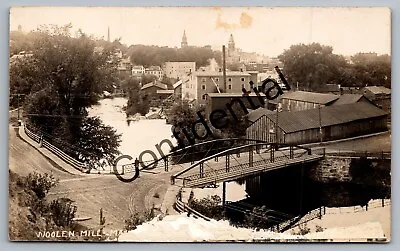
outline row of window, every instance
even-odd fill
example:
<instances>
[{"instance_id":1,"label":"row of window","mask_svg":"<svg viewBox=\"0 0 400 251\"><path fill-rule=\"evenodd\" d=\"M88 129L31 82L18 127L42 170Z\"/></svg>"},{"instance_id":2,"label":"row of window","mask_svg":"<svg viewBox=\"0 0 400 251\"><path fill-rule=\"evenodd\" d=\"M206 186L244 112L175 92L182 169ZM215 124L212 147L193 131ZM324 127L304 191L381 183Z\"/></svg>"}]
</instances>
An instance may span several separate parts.
<instances>
[{"instance_id":1,"label":"row of window","mask_svg":"<svg viewBox=\"0 0 400 251\"><path fill-rule=\"evenodd\" d=\"M202 78L201 80L202 82L206 82L207 80L207 78ZM219 82L219 78L215 78L213 79L217 82ZM232 78L228 78L228 82L232 82ZM244 76L243 78L242 76L241 81L244 82L245 80Z\"/></svg>"},{"instance_id":2,"label":"row of window","mask_svg":"<svg viewBox=\"0 0 400 251\"><path fill-rule=\"evenodd\" d=\"M206 90L206 86L204 83L201 88L203 89L201 90ZM230 90L232 89L232 85L230 83L228 86L229 91ZM217 87L219 87L219 84L217 84Z\"/></svg>"}]
</instances>

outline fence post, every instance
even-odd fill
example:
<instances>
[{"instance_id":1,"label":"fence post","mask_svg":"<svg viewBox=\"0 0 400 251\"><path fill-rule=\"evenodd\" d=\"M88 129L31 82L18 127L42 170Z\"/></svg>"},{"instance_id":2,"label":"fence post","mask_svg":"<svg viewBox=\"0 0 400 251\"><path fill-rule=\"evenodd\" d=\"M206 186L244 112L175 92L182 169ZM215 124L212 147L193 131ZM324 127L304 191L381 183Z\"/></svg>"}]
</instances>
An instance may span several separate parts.
<instances>
[{"instance_id":1,"label":"fence post","mask_svg":"<svg viewBox=\"0 0 400 251\"><path fill-rule=\"evenodd\" d=\"M167 157L164 159L165 171L168 171L168 159L167 158L169 157Z\"/></svg>"},{"instance_id":2,"label":"fence post","mask_svg":"<svg viewBox=\"0 0 400 251\"><path fill-rule=\"evenodd\" d=\"M319 210L319 217L317 218L321 219L322 217L322 207L320 207Z\"/></svg>"},{"instance_id":3,"label":"fence post","mask_svg":"<svg viewBox=\"0 0 400 251\"><path fill-rule=\"evenodd\" d=\"M229 152L226 156L226 172L229 172L230 163Z\"/></svg>"},{"instance_id":4,"label":"fence post","mask_svg":"<svg viewBox=\"0 0 400 251\"><path fill-rule=\"evenodd\" d=\"M324 216L326 213L326 207L324 205L323 210Z\"/></svg>"},{"instance_id":5,"label":"fence post","mask_svg":"<svg viewBox=\"0 0 400 251\"><path fill-rule=\"evenodd\" d=\"M384 199L380 200L382 201L382 207L384 207Z\"/></svg>"}]
</instances>

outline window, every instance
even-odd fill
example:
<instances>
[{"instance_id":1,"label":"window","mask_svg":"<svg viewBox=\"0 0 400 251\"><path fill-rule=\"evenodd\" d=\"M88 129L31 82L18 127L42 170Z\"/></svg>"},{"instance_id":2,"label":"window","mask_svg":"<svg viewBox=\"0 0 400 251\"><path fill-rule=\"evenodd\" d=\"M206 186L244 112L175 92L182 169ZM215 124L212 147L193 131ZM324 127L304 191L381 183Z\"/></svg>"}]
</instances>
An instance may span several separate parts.
<instances>
[{"instance_id":1,"label":"window","mask_svg":"<svg viewBox=\"0 0 400 251\"><path fill-rule=\"evenodd\" d=\"M203 84L202 86L202 90L206 90L206 85Z\"/></svg>"},{"instance_id":2,"label":"window","mask_svg":"<svg viewBox=\"0 0 400 251\"><path fill-rule=\"evenodd\" d=\"M243 83L245 80L245 78L242 77L241 80Z\"/></svg>"},{"instance_id":3,"label":"window","mask_svg":"<svg viewBox=\"0 0 400 251\"><path fill-rule=\"evenodd\" d=\"M215 78L215 81L218 82L219 82L219 78Z\"/></svg>"},{"instance_id":4,"label":"window","mask_svg":"<svg viewBox=\"0 0 400 251\"><path fill-rule=\"evenodd\" d=\"M230 90L232 89L232 85L230 83L228 86L229 91Z\"/></svg>"},{"instance_id":5,"label":"window","mask_svg":"<svg viewBox=\"0 0 400 251\"><path fill-rule=\"evenodd\" d=\"M231 82L232 82L232 78L228 78L228 81Z\"/></svg>"},{"instance_id":6,"label":"window","mask_svg":"<svg viewBox=\"0 0 400 251\"><path fill-rule=\"evenodd\" d=\"M202 78L201 80L202 82L206 82L206 78Z\"/></svg>"},{"instance_id":7,"label":"window","mask_svg":"<svg viewBox=\"0 0 400 251\"><path fill-rule=\"evenodd\" d=\"M203 100L206 100L206 94L203 94L202 97Z\"/></svg>"}]
</instances>

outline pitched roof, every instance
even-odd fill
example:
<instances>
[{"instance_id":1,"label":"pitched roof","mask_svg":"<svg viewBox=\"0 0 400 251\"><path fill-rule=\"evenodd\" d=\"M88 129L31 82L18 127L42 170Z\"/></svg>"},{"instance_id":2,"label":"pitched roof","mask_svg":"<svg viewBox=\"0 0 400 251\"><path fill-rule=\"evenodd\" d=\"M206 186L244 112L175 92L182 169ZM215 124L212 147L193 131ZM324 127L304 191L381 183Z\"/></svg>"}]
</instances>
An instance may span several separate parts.
<instances>
[{"instance_id":1,"label":"pitched roof","mask_svg":"<svg viewBox=\"0 0 400 251\"><path fill-rule=\"evenodd\" d=\"M341 94L338 99L332 104L335 105L339 105L355 103L359 101L363 96L364 95L358 94Z\"/></svg>"},{"instance_id":2,"label":"pitched roof","mask_svg":"<svg viewBox=\"0 0 400 251\"><path fill-rule=\"evenodd\" d=\"M160 66L149 66L151 67L144 69L147 71L161 71L162 70Z\"/></svg>"},{"instance_id":3,"label":"pitched roof","mask_svg":"<svg viewBox=\"0 0 400 251\"><path fill-rule=\"evenodd\" d=\"M183 81L181 80L177 81L174 85L173 83L173 88L175 89L181 85L182 85Z\"/></svg>"},{"instance_id":4,"label":"pitched roof","mask_svg":"<svg viewBox=\"0 0 400 251\"><path fill-rule=\"evenodd\" d=\"M385 88L387 87L379 86L368 86L364 88L370 91L375 94L391 94L391 89Z\"/></svg>"},{"instance_id":5,"label":"pitched roof","mask_svg":"<svg viewBox=\"0 0 400 251\"><path fill-rule=\"evenodd\" d=\"M307 130L309 129L320 128L320 122L322 127L346 123L352 121L377 117L387 115L387 113L371 104L366 102L361 102L357 103L332 106L322 107L319 112L319 108L293 112L282 112L278 114L278 125L285 133L289 133ZM271 113L265 111L265 116L267 117L274 122L276 122L277 117L275 112Z\"/></svg>"},{"instance_id":6,"label":"pitched roof","mask_svg":"<svg viewBox=\"0 0 400 251\"><path fill-rule=\"evenodd\" d=\"M148 83L141 87L141 91L142 90L149 88L153 86L155 86L161 89L165 89L164 90L168 89L166 84L164 84L160 82L153 81L153 82Z\"/></svg>"},{"instance_id":7,"label":"pitched roof","mask_svg":"<svg viewBox=\"0 0 400 251\"><path fill-rule=\"evenodd\" d=\"M327 104L339 98L339 96L334 94L318 93L313 92L297 91L291 91L286 93L281 96L281 99L288 99L293 100L302 101L319 104Z\"/></svg>"},{"instance_id":8,"label":"pitched roof","mask_svg":"<svg viewBox=\"0 0 400 251\"><path fill-rule=\"evenodd\" d=\"M259 108L255 110L250 111L250 109L248 109L249 113L247 116L247 118L250 122L254 122L260 118L261 117L267 114L275 114L276 116L276 112L263 108L259 107L261 108Z\"/></svg>"}]
</instances>

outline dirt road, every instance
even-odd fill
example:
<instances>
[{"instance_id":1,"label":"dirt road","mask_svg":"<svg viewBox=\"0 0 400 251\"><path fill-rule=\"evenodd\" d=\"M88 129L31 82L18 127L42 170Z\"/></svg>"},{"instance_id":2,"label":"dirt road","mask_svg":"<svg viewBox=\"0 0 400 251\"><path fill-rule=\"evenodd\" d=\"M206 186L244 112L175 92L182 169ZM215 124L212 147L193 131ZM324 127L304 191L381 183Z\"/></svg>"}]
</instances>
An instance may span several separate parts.
<instances>
[{"instance_id":1,"label":"dirt road","mask_svg":"<svg viewBox=\"0 0 400 251\"><path fill-rule=\"evenodd\" d=\"M100 175L96 174L84 175L73 175L58 169L54 166L42 155L33 147L17 137L14 128L9 126L9 169L20 175L25 176L35 171L41 173L50 173L56 178L60 180L58 186L52 189L47 197L50 200L63 197L67 197L73 200L76 204L78 208L76 217L91 217L93 219L83 222L86 226L97 227L99 224L99 209L103 208L103 214L106 219L106 229L122 229L124 225L124 221L135 208L140 212L152 207L152 205L159 205L162 201L169 184L169 178L171 174L162 171L158 174L142 173L138 179L130 183L124 183L120 181L113 175Z\"/></svg>"}]
</instances>

